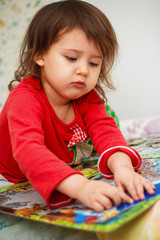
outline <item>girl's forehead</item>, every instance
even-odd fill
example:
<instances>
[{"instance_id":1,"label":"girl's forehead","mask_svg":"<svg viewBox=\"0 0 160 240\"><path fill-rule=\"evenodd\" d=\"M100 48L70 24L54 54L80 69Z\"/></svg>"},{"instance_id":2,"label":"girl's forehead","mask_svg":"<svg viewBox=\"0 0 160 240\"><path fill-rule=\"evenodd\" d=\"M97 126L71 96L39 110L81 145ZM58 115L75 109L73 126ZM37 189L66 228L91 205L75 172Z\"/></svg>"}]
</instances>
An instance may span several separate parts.
<instances>
[{"instance_id":1,"label":"girl's forehead","mask_svg":"<svg viewBox=\"0 0 160 240\"><path fill-rule=\"evenodd\" d=\"M94 46L97 51L101 53L101 49L99 43L92 37L88 36L86 32L82 29L80 28L66 29L68 28L61 30L58 34L57 41L55 42L64 42L69 44L73 44L77 45L81 43L85 44L88 43L90 47L90 45Z\"/></svg>"}]
</instances>

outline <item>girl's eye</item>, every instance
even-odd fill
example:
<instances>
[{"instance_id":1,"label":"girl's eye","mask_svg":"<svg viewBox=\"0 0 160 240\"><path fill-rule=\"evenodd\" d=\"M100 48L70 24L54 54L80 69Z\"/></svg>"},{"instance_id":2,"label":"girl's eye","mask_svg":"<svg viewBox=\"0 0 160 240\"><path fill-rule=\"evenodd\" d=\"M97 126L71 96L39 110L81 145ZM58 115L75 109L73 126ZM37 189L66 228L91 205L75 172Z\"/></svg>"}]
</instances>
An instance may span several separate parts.
<instances>
[{"instance_id":1,"label":"girl's eye","mask_svg":"<svg viewBox=\"0 0 160 240\"><path fill-rule=\"evenodd\" d=\"M93 67L97 67L99 65L96 63L90 62L89 64Z\"/></svg>"},{"instance_id":2,"label":"girl's eye","mask_svg":"<svg viewBox=\"0 0 160 240\"><path fill-rule=\"evenodd\" d=\"M70 61L76 61L77 59L78 58L67 56L65 57Z\"/></svg>"}]
</instances>

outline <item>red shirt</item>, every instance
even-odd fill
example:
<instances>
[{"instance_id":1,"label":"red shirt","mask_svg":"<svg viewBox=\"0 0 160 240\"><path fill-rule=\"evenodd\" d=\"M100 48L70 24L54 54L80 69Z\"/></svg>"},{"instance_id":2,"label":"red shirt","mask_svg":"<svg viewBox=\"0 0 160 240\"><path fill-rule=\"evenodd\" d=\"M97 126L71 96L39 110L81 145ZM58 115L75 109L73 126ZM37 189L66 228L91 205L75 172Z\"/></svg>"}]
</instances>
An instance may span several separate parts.
<instances>
[{"instance_id":1,"label":"red shirt","mask_svg":"<svg viewBox=\"0 0 160 240\"><path fill-rule=\"evenodd\" d=\"M22 181L29 180L32 185L43 197L51 208L57 208L72 203L74 200L54 189L64 179L73 174L82 174L74 170L69 164L79 162L80 158L71 147L76 144L80 146L85 141L90 138L100 158L98 165L99 169L103 176L111 178L112 174L107 167L107 159L113 153L119 150L128 154L131 158L136 171L141 165L141 159L138 153L134 150L128 147L126 142L115 122L112 117L108 117L104 105L99 96L94 90L82 97L73 101L75 114L75 118L71 123L67 124L63 123L56 115L43 90L38 79L28 78L20 82L20 84L10 92L9 96L0 115L0 173L11 182L16 183Z\"/></svg>"}]
</instances>

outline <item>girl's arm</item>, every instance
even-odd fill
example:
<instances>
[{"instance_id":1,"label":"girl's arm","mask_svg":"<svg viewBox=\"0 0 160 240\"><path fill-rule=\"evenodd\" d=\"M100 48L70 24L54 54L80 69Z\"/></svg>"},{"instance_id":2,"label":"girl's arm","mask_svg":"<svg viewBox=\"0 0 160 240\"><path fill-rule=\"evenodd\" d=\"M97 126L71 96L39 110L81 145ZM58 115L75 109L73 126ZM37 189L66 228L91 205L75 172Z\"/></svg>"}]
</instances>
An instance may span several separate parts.
<instances>
[{"instance_id":1,"label":"girl's arm","mask_svg":"<svg viewBox=\"0 0 160 240\"><path fill-rule=\"evenodd\" d=\"M144 189L150 194L154 193L154 187L152 183L148 180L139 175L135 172L141 165L142 160L138 152L132 148L128 146L126 141L121 132L119 128L117 127L113 118L108 116L104 107L104 103L98 104L93 103L101 99L93 90L87 95L87 99L85 99L85 106L82 107L83 117L88 133L95 148L100 157L98 162L98 166L99 170L104 177L110 178L114 177L116 184L119 189L124 191L126 190L130 193L134 200L144 199Z\"/></svg>"},{"instance_id":2,"label":"girl's arm","mask_svg":"<svg viewBox=\"0 0 160 240\"><path fill-rule=\"evenodd\" d=\"M73 198L78 200L84 204L85 205L97 211L103 211L103 210L111 208L113 203L117 206L120 205L123 200L129 203L132 203L133 201L129 196L122 191L108 183L104 182L105 181L89 180L83 176L81 175L75 174L68 177L59 184L55 189Z\"/></svg>"},{"instance_id":3,"label":"girl's arm","mask_svg":"<svg viewBox=\"0 0 160 240\"><path fill-rule=\"evenodd\" d=\"M53 138L54 131L51 127L53 123L49 123L50 115L47 110L45 112L45 106L42 101L43 99L37 94L37 90L32 89L23 86L22 90L18 88L12 91L9 99L6 106L8 119L9 130L11 141L12 146L13 158L7 163L8 167L9 176L12 175L16 177L15 182L23 181L28 180L40 195L44 198L48 205L52 208L56 208L64 206L68 204L73 203L73 199L58 193L54 190L57 185L62 181L68 177L73 174L77 175L81 173L73 169L65 162L61 159L52 151L46 146L46 140L45 136L46 132L44 126L44 121L47 121L52 139L53 145L56 145L57 140Z\"/></svg>"},{"instance_id":4,"label":"girl's arm","mask_svg":"<svg viewBox=\"0 0 160 240\"><path fill-rule=\"evenodd\" d=\"M99 170L104 177L108 178L112 178L113 174L107 166L107 161L110 156L114 153L119 151L123 152L129 156L132 161L132 165L136 171L141 165L141 158L138 152L132 148L128 146L126 141L120 130L116 125L113 117L108 116L104 104L100 98L95 91L91 91L88 95L86 95L85 99L82 101L80 110L81 110L84 122L87 130L87 134L90 138L93 144L96 151L100 157L98 162L98 166ZM85 106L83 103L85 100Z\"/></svg>"},{"instance_id":5,"label":"girl's arm","mask_svg":"<svg viewBox=\"0 0 160 240\"><path fill-rule=\"evenodd\" d=\"M118 188L118 189L123 191L127 190L132 197L135 201L141 200L145 198L144 194L144 190L145 190L150 194L154 194L155 187L151 182L140 175L134 171L130 157L126 154L122 152L119 151L111 155L108 159L107 164L109 168L114 175L114 177L115 183Z\"/></svg>"}]
</instances>

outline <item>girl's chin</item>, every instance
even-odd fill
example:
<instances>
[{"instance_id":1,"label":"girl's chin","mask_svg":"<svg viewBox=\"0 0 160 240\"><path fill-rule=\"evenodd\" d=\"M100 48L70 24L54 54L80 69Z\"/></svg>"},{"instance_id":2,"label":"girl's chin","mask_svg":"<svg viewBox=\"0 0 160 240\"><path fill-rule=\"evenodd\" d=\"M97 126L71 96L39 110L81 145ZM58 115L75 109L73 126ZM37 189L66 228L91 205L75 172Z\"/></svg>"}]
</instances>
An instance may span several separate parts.
<instances>
[{"instance_id":1,"label":"girl's chin","mask_svg":"<svg viewBox=\"0 0 160 240\"><path fill-rule=\"evenodd\" d=\"M72 96L73 97L69 99L71 100L74 100L79 98L83 96L84 95L86 94L80 94L82 95L78 95L74 96L76 95Z\"/></svg>"},{"instance_id":2,"label":"girl's chin","mask_svg":"<svg viewBox=\"0 0 160 240\"><path fill-rule=\"evenodd\" d=\"M70 95L69 93L67 99L69 100L73 100L81 97L88 93L90 91L84 91L78 92L80 91L75 91L71 93L70 91Z\"/></svg>"}]
</instances>

